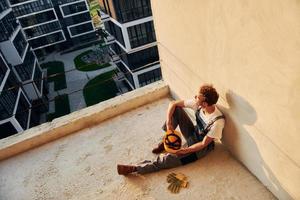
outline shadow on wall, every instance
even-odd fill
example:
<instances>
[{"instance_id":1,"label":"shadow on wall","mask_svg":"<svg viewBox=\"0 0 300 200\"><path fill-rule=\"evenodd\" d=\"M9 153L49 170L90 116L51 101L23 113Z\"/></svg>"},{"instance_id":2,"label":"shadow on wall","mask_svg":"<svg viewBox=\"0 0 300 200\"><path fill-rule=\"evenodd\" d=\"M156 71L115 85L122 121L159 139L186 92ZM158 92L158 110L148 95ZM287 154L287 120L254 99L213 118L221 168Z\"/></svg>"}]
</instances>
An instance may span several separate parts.
<instances>
[{"instance_id":1,"label":"shadow on wall","mask_svg":"<svg viewBox=\"0 0 300 200\"><path fill-rule=\"evenodd\" d=\"M219 107L225 115L226 119L226 127L225 125L222 141L226 146L230 152L242 162L253 174L259 178L259 180L265 184L268 182L266 186L269 190L273 192L279 199L293 199L288 193L282 186L263 159L257 146L251 135L244 127L246 125L250 126L255 124L257 118L257 114L253 107L242 97L238 95L231 91L226 92L226 99L230 108L226 108L220 105Z\"/></svg>"}]
</instances>

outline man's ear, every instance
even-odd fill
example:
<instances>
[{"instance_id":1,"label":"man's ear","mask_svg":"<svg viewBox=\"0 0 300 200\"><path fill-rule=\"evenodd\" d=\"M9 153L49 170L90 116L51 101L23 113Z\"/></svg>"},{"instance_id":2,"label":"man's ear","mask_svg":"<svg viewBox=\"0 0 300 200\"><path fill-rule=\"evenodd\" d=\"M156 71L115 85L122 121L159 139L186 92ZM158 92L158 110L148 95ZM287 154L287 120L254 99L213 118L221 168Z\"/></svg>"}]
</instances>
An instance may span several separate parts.
<instances>
[{"instance_id":1,"label":"man's ear","mask_svg":"<svg viewBox=\"0 0 300 200\"><path fill-rule=\"evenodd\" d=\"M208 103L206 102L201 103L206 107L208 106Z\"/></svg>"}]
</instances>

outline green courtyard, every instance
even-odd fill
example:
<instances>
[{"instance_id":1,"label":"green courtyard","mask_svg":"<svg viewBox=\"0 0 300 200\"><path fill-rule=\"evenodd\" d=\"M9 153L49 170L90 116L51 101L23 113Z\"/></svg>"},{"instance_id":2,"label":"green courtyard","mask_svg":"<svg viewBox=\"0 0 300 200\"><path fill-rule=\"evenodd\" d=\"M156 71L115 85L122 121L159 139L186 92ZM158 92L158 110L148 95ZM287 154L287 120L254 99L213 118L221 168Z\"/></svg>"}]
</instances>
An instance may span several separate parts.
<instances>
[{"instance_id":1,"label":"green courtyard","mask_svg":"<svg viewBox=\"0 0 300 200\"><path fill-rule=\"evenodd\" d=\"M87 106L90 106L117 96L118 90L116 85L113 79L112 78L115 73L115 71L112 71L105 73L98 76L91 80L84 86L83 93L85 101Z\"/></svg>"},{"instance_id":2,"label":"green courtyard","mask_svg":"<svg viewBox=\"0 0 300 200\"><path fill-rule=\"evenodd\" d=\"M108 63L98 64L94 62L92 63L88 63L85 61L83 59L84 56L88 56L92 54L93 54L94 51L93 50L89 50L87 51L82 53L75 57L74 61L76 69L80 71L91 71L101 69L110 66L110 64Z\"/></svg>"},{"instance_id":3,"label":"green courtyard","mask_svg":"<svg viewBox=\"0 0 300 200\"><path fill-rule=\"evenodd\" d=\"M57 61L52 61L40 65L42 69L47 69L48 82L54 82L54 90L57 91L63 89L64 89L67 87L66 82L64 66L63 62Z\"/></svg>"},{"instance_id":4,"label":"green courtyard","mask_svg":"<svg viewBox=\"0 0 300 200\"><path fill-rule=\"evenodd\" d=\"M54 100L55 102L55 111L56 112L47 114L47 121L51 121L56 118L66 115L70 113L70 109L69 98L67 94L63 94L63 95L56 96Z\"/></svg>"}]
</instances>

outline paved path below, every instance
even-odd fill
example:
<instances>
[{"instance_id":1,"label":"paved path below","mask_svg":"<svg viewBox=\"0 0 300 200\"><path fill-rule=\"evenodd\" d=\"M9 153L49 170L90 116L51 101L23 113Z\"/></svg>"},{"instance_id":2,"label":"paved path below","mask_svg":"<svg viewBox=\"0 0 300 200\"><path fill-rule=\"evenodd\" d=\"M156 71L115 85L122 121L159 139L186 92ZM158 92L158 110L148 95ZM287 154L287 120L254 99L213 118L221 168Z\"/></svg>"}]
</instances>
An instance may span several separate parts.
<instances>
[{"instance_id":1,"label":"paved path below","mask_svg":"<svg viewBox=\"0 0 300 200\"><path fill-rule=\"evenodd\" d=\"M83 94L82 90L88 81L94 78L99 75L107 72L112 70L116 68L115 64L111 63L111 66L105 68L87 72L83 71L76 70L74 62L74 58L85 51L93 49L93 47L89 47L84 49L79 50L69 53L61 55L58 53L53 53L46 57L43 63L53 61L59 61L63 62L65 67L66 75L67 88L59 91L54 91L53 84L49 86L49 96L48 94L49 99L53 99L56 96L60 94L69 94L70 107L70 111L73 112L82 108L86 107L86 105ZM50 113L53 112L54 108L51 107L55 104L50 104L51 108L49 110Z\"/></svg>"}]
</instances>

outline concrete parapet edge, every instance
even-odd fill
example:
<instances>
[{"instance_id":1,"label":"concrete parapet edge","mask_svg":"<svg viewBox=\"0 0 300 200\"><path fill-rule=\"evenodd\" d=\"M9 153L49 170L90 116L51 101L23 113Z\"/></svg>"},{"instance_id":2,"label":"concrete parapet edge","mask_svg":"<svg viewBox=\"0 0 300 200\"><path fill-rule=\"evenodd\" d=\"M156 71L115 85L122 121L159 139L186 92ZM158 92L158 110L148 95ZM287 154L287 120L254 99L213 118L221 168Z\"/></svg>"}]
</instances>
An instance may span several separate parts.
<instances>
[{"instance_id":1,"label":"concrete parapet edge","mask_svg":"<svg viewBox=\"0 0 300 200\"><path fill-rule=\"evenodd\" d=\"M141 106L165 97L169 96L169 87L162 80L149 85L132 91L95 105L88 107L53 120L53 121L45 123L22 132L0 140L0 160L3 160L18 154L52 141L85 128L93 126L103 121Z\"/></svg>"}]
</instances>

